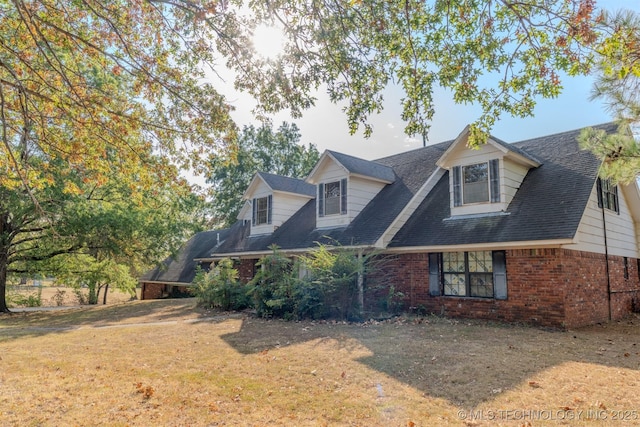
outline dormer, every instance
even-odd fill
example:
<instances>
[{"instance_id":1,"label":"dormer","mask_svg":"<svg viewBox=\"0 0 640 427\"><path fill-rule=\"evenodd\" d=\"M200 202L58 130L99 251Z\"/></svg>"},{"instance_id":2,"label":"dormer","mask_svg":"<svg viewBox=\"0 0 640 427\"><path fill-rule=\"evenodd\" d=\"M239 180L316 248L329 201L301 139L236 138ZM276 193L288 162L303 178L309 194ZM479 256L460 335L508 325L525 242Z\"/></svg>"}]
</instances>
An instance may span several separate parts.
<instances>
[{"instance_id":1,"label":"dormer","mask_svg":"<svg viewBox=\"0 0 640 427\"><path fill-rule=\"evenodd\" d=\"M258 172L254 176L243 196L246 202L237 218L251 221L251 236L271 233L288 219L311 199L315 198L315 187L302 180L262 172Z\"/></svg>"},{"instance_id":2,"label":"dormer","mask_svg":"<svg viewBox=\"0 0 640 427\"><path fill-rule=\"evenodd\" d=\"M307 178L307 182L315 186L316 202L316 228L326 228L344 226L348 225L377 194L381 189L395 181L395 174L392 168L373 161L366 160L336 152L327 150L323 154L314 168Z\"/></svg>"},{"instance_id":3,"label":"dormer","mask_svg":"<svg viewBox=\"0 0 640 427\"><path fill-rule=\"evenodd\" d=\"M449 171L450 203L452 217L464 215L491 214L505 212L521 184L529 169L540 167L541 163L523 150L490 136L486 143L477 148L468 147L469 127L468 125L445 152L437 162L438 166Z\"/></svg>"}]
</instances>

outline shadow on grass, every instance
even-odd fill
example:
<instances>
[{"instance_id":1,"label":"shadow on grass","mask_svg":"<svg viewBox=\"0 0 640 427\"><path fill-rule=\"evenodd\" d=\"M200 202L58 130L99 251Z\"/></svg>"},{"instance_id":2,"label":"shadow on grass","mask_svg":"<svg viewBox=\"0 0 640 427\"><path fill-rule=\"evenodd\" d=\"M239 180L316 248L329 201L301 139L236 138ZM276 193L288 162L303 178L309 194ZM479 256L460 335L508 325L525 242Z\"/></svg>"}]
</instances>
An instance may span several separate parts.
<instances>
[{"instance_id":1,"label":"shadow on grass","mask_svg":"<svg viewBox=\"0 0 640 427\"><path fill-rule=\"evenodd\" d=\"M428 397L443 398L458 406L472 408L491 400L501 393L520 387L536 375L569 362L579 362L635 370L640 370L640 318L634 317L625 321L562 332L529 327L467 320L453 320L436 317L420 318L400 318L385 322L350 324L339 322L288 322L277 320L267 320L236 314L243 317L240 331L220 336L223 340L239 353L249 355L276 348L285 349L289 346L316 341L323 344L330 341L333 348L350 350L365 347L370 355L353 360L421 391ZM232 315L198 308L194 299L129 302L117 305L50 312L35 312L0 315L0 341L67 332L82 327L101 327L182 321L187 329L189 322L214 318L227 319Z\"/></svg>"},{"instance_id":2,"label":"shadow on grass","mask_svg":"<svg viewBox=\"0 0 640 427\"><path fill-rule=\"evenodd\" d=\"M129 324L140 324L177 321L182 320L203 318L211 316L212 312L198 307L194 298L178 299L134 301L104 306L84 306L76 308L48 311L32 311L0 314L0 336L10 336L22 337L30 335L42 335L50 333L58 333L85 327L104 327Z\"/></svg>"},{"instance_id":3,"label":"shadow on grass","mask_svg":"<svg viewBox=\"0 0 640 427\"><path fill-rule=\"evenodd\" d=\"M376 324L354 324L269 321L257 319L245 319L240 331L221 337L240 353L250 354L277 347L299 344L312 340L332 339L340 347L358 345L366 347L373 354L356 361L417 389L429 396L443 398L459 406L471 408L493 399L497 395L520 386L538 373L568 362L580 362L638 370L640 366L640 321L636 318L627 321L563 332L544 330L532 327L500 324L477 321L459 321L434 317L430 318L402 319Z\"/></svg>"}]
</instances>

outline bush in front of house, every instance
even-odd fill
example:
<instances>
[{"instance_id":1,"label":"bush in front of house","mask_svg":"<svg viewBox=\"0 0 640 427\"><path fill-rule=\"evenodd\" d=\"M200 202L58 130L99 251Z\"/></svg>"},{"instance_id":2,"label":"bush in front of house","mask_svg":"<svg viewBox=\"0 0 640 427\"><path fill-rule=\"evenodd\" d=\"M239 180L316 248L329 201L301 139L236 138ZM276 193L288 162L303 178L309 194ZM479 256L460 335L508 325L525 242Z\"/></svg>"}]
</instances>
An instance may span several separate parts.
<instances>
[{"instance_id":1,"label":"bush in front of house","mask_svg":"<svg viewBox=\"0 0 640 427\"><path fill-rule=\"evenodd\" d=\"M193 292L200 305L212 308L218 308L222 310L240 310L250 307L250 300L248 294L248 286L241 283L238 279L238 273L237 269L233 268L233 262L229 259L223 259L218 262L216 266L209 271L198 270L193 281Z\"/></svg>"},{"instance_id":2,"label":"bush in front of house","mask_svg":"<svg viewBox=\"0 0 640 427\"><path fill-rule=\"evenodd\" d=\"M281 253L277 247L272 247L272 253L260 260L258 264L259 269L253 280L249 283L254 306L258 315L262 317L280 317L288 320L299 319L325 319L330 318L346 320L362 320L362 308L359 300L364 290L358 284L358 274L364 274L371 267L368 262L372 255L360 256L353 250L319 244L314 250L294 261Z\"/></svg>"},{"instance_id":3,"label":"bush in front of house","mask_svg":"<svg viewBox=\"0 0 640 427\"><path fill-rule=\"evenodd\" d=\"M279 317L290 320L296 318L295 301L295 297L297 282L293 261L285 256L278 250L277 246L272 246L272 253L261 259L257 264L258 270L254 277L248 284L250 288L249 294L251 295L254 307L258 315L262 317Z\"/></svg>"}]
</instances>

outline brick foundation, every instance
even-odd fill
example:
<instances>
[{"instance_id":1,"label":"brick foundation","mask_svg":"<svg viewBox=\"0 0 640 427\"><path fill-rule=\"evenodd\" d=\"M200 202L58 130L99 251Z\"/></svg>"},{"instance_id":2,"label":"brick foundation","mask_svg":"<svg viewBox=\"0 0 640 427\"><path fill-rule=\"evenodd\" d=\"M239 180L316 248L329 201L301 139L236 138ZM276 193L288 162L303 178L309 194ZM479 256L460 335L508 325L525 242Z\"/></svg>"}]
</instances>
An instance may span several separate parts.
<instances>
[{"instance_id":1,"label":"brick foundation","mask_svg":"<svg viewBox=\"0 0 640 427\"><path fill-rule=\"evenodd\" d=\"M637 259L628 258L625 275L625 258L617 256L609 256L609 273L610 281L608 285L605 255L561 249L506 250L508 296L506 300L499 300L479 298L433 297L429 295L428 278L428 253L402 254L387 259L381 272L373 279L380 283L386 283L404 294L404 308L419 307L431 313L457 317L477 318L513 322L521 322L550 327L571 328L601 322L623 318L631 312L634 302L640 300L640 279ZM608 286L611 291L609 300Z\"/></svg>"}]
</instances>

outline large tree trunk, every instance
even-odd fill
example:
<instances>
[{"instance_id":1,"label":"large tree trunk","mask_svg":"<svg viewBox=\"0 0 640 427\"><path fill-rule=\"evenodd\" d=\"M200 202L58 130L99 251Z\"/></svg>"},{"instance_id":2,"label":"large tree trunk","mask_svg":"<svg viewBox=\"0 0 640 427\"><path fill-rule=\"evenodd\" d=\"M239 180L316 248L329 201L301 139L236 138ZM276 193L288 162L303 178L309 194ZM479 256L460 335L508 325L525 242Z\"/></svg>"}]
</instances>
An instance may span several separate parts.
<instances>
[{"instance_id":1,"label":"large tree trunk","mask_svg":"<svg viewBox=\"0 0 640 427\"><path fill-rule=\"evenodd\" d=\"M0 248L0 313L6 313L10 312L7 306L6 299L7 270L8 266L6 253L4 248Z\"/></svg>"},{"instance_id":2,"label":"large tree trunk","mask_svg":"<svg viewBox=\"0 0 640 427\"><path fill-rule=\"evenodd\" d=\"M8 215L5 211L0 214L0 313L4 312L7 313L9 312L6 301L7 278L9 245L8 244L9 239L8 236L9 231L8 220Z\"/></svg>"}]
</instances>

